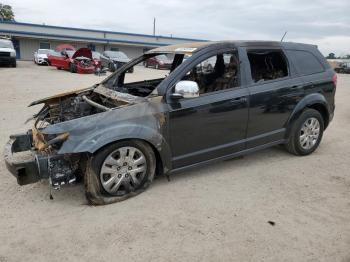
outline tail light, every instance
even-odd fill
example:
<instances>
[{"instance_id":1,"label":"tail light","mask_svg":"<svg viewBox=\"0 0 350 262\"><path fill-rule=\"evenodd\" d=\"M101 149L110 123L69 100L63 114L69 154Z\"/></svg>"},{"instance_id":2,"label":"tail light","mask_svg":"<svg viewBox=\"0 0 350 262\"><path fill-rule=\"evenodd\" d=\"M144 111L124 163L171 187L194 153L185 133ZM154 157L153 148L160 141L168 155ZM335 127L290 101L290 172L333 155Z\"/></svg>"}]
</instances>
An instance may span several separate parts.
<instances>
[{"instance_id":1,"label":"tail light","mask_svg":"<svg viewBox=\"0 0 350 262\"><path fill-rule=\"evenodd\" d=\"M337 85L337 74L334 74L332 78L332 82L333 82L336 88Z\"/></svg>"}]
</instances>

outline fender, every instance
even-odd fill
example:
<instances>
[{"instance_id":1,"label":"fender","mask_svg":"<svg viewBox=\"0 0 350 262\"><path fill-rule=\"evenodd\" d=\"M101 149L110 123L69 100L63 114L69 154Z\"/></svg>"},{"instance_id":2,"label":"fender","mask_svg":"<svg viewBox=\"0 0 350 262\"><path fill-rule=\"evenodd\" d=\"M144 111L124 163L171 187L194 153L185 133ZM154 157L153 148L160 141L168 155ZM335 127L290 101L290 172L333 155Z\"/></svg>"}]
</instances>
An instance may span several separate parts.
<instances>
[{"instance_id":1,"label":"fender","mask_svg":"<svg viewBox=\"0 0 350 262\"><path fill-rule=\"evenodd\" d=\"M82 137L80 134L71 133L69 138L62 146L58 153L58 154L79 153L87 152L94 153L103 147L111 143L122 140L129 139L137 139L146 141L154 147L158 152L163 165L164 173L167 173L171 168L171 152L168 144L162 134L158 131L147 126L137 125L138 124L132 125L129 123L124 125L112 126L110 128L97 130L87 136Z\"/></svg>"},{"instance_id":2,"label":"fender","mask_svg":"<svg viewBox=\"0 0 350 262\"><path fill-rule=\"evenodd\" d=\"M286 124L286 130L287 128L286 137L289 137L289 135L292 125L296 119L300 116L303 110L308 107L312 107L316 105L320 105L324 109L327 114L328 118L330 114L330 111L329 106L327 101L323 95L319 93L313 93L306 96L301 100L299 102L294 109L289 118Z\"/></svg>"}]
</instances>

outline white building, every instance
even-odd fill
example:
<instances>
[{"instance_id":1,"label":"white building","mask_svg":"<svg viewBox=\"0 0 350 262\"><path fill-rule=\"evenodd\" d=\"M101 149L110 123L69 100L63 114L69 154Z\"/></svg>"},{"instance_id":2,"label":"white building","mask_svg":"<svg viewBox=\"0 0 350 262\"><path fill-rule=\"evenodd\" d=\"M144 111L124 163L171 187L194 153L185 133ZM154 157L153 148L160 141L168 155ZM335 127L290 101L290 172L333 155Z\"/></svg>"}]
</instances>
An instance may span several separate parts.
<instances>
[{"instance_id":1,"label":"white building","mask_svg":"<svg viewBox=\"0 0 350 262\"><path fill-rule=\"evenodd\" d=\"M158 36L120 32L64 27L25 23L15 22L6 22L0 21L0 35L11 36L17 53L17 58L23 60L32 60L34 52L39 48L50 49L54 49L58 44L67 43L72 45L77 48L86 47L101 52L108 50L123 51L131 58L137 57L147 50L157 47L167 45L195 41L206 41L204 40L172 37Z\"/></svg>"}]
</instances>

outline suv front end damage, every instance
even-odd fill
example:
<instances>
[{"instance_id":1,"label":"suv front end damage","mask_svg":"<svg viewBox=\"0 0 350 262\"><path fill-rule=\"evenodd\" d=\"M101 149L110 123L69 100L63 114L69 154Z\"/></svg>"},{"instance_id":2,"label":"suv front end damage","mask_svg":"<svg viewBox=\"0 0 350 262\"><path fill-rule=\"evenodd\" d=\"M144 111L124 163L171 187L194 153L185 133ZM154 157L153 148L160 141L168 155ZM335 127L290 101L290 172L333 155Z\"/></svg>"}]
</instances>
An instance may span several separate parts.
<instances>
[{"instance_id":1,"label":"suv front end damage","mask_svg":"<svg viewBox=\"0 0 350 262\"><path fill-rule=\"evenodd\" d=\"M84 117L96 116L102 113L110 112L114 109L128 105L137 102L129 97L101 87L97 88L90 88L66 93L33 102L30 106L44 103L43 107L33 118L35 122L32 129L23 134L12 135L5 146L4 153L5 162L8 169L17 179L18 185L24 185L37 182L42 179L49 179L50 183L54 188L58 188L62 185L74 182L78 173L81 173L81 163L83 163L84 152L59 152L62 146L66 141L71 144L69 132L44 132L48 129L54 129L60 123L69 123L73 120L79 120L69 125L73 129L80 126L84 123L91 121L96 121L96 125L98 125L96 118L88 119ZM74 149L74 146L67 146Z\"/></svg>"},{"instance_id":2,"label":"suv front end damage","mask_svg":"<svg viewBox=\"0 0 350 262\"><path fill-rule=\"evenodd\" d=\"M4 153L5 162L8 170L17 178L17 183L20 185L25 185L39 181L41 179L49 179L51 184L54 188L58 188L61 185L71 183L75 181L79 166L80 155L76 154L64 155L59 154L52 148L50 144L46 144L41 140L37 138L41 136L31 130L30 130L27 133L23 134L12 135L5 146ZM57 136L61 139L62 139L62 136ZM40 146L37 149L36 146Z\"/></svg>"}]
</instances>

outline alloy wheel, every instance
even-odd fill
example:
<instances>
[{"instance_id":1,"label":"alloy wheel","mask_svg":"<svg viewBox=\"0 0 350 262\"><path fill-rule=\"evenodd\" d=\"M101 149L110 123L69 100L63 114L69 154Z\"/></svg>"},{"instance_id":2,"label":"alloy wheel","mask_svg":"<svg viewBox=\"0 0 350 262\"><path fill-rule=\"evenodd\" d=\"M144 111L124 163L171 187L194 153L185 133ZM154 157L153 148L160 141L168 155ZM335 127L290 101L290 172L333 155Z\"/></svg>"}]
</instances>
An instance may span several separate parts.
<instances>
[{"instance_id":1,"label":"alloy wheel","mask_svg":"<svg viewBox=\"0 0 350 262\"><path fill-rule=\"evenodd\" d=\"M306 120L303 124L300 130L299 140L300 144L303 149L308 150L315 146L318 140L320 133L320 124L318 119L314 117L313 117L306 119Z\"/></svg>"},{"instance_id":2,"label":"alloy wheel","mask_svg":"<svg viewBox=\"0 0 350 262\"><path fill-rule=\"evenodd\" d=\"M147 162L144 154L138 149L134 147L128 146L119 148L114 151L107 156L102 165L100 173L100 179L102 186L104 190L113 195L123 195L136 189L142 182L147 172Z\"/></svg>"}]
</instances>

